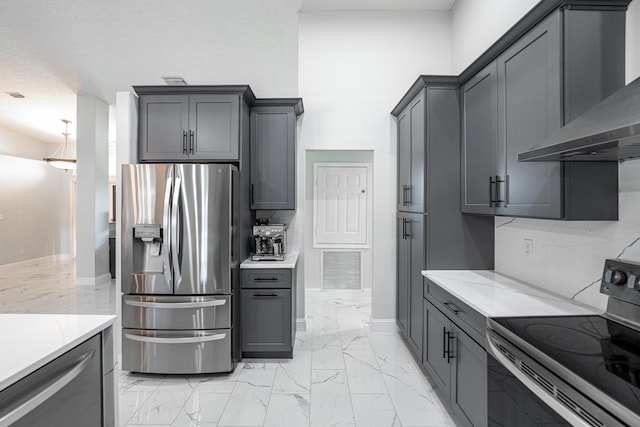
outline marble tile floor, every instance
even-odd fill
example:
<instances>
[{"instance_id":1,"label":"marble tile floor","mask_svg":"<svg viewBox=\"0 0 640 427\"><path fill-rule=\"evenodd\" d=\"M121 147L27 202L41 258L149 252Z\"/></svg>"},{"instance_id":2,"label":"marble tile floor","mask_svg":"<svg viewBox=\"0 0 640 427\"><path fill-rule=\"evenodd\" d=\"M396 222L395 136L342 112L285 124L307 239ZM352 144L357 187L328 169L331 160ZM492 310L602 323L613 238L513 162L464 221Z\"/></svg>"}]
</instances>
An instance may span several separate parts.
<instances>
[{"instance_id":1,"label":"marble tile floor","mask_svg":"<svg viewBox=\"0 0 640 427\"><path fill-rule=\"evenodd\" d=\"M422 374L397 333L372 332L369 327L371 296L369 292L339 290L335 291L306 291L307 331L297 333L293 359L244 359L231 374L187 376L169 376L134 374L119 371L119 421L121 426L322 426L349 426L384 427L413 426L456 427L455 418L440 401L429 381ZM114 286L74 286L74 262L70 260L40 260L35 262L0 268L0 312L81 313L115 313Z\"/></svg>"}]
</instances>

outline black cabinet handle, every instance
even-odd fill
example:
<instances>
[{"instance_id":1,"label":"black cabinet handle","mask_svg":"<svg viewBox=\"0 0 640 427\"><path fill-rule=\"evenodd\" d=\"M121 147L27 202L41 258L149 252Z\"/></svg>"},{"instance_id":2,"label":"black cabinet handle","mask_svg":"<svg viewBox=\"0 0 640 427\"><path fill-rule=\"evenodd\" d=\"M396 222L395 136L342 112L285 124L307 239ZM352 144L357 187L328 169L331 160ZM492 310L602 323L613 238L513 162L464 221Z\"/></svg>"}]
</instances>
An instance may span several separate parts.
<instances>
[{"instance_id":1,"label":"black cabinet handle","mask_svg":"<svg viewBox=\"0 0 640 427\"><path fill-rule=\"evenodd\" d=\"M411 224L410 223L410 220L403 218L403 239L406 240L410 235L408 231L407 232L408 228L407 225Z\"/></svg>"},{"instance_id":2,"label":"black cabinet handle","mask_svg":"<svg viewBox=\"0 0 640 427\"><path fill-rule=\"evenodd\" d=\"M447 337L447 363L451 363L449 362L456 357L453 354L452 347L452 343L455 338L452 333L448 332L446 333Z\"/></svg>"},{"instance_id":3,"label":"black cabinet handle","mask_svg":"<svg viewBox=\"0 0 640 427\"><path fill-rule=\"evenodd\" d=\"M277 297L278 295L274 293L270 294L255 294L252 296L257 297Z\"/></svg>"},{"instance_id":4,"label":"black cabinet handle","mask_svg":"<svg viewBox=\"0 0 640 427\"><path fill-rule=\"evenodd\" d=\"M500 179L500 175L496 175L495 177L496 197L496 205L498 208L500 203L505 203L505 200L501 199L500 194L500 183L505 183L505 181Z\"/></svg>"},{"instance_id":5,"label":"black cabinet handle","mask_svg":"<svg viewBox=\"0 0 640 427\"><path fill-rule=\"evenodd\" d=\"M411 185L407 185L406 187L407 195L408 195L406 199L406 205L410 205L412 204L411 191Z\"/></svg>"},{"instance_id":6,"label":"black cabinet handle","mask_svg":"<svg viewBox=\"0 0 640 427\"><path fill-rule=\"evenodd\" d=\"M183 154L187 154L187 132L185 129L183 132Z\"/></svg>"},{"instance_id":7,"label":"black cabinet handle","mask_svg":"<svg viewBox=\"0 0 640 427\"><path fill-rule=\"evenodd\" d=\"M447 345L448 341L447 338L448 332L446 331L446 327L443 327L443 353L442 357L445 358L447 355Z\"/></svg>"},{"instance_id":8,"label":"black cabinet handle","mask_svg":"<svg viewBox=\"0 0 640 427\"><path fill-rule=\"evenodd\" d=\"M276 277L265 278L263 277L253 278L254 281L270 281L270 282L274 281L278 281L278 278Z\"/></svg>"},{"instance_id":9,"label":"black cabinet handle","mask_svg":"<svg viewBox=\"0 0 640 427\"><path fill-rule=\"evenodd\" d=\"M493 207L496 201L494 198L494 188L495 182L493 176L490 176L489 179L489 194L490 198L489 207Z\"/></svg>"},{"instance_id":10,"label":"black cabinet handle","mask_svg":"<svg viewBox=\"0 0 640 427\"><path fill-rule=\"evenodd\" d=\"M460 311L456 306L451 303L446 302L448 303L443 303L444 306L451 311L457 316Z\"/></svg>"},{"instance_id":11,"label":"black cabinet handle","mask_svg":"<svg viewBox=\"0 0 640 427\"><path fill-rule=\"evenodd\" d=\"M193 154L194 152L194 131L190 130L190 153Z\"/></svg>"}]
</instances>

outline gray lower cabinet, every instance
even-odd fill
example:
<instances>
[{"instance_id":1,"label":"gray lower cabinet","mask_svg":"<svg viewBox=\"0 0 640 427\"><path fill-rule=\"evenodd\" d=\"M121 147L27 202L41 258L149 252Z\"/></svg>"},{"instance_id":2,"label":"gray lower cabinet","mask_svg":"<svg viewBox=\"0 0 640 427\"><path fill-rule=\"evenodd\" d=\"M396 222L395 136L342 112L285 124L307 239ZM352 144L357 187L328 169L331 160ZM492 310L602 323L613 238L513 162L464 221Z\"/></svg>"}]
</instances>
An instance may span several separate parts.
<instances>
[{"instance_id":1,"label":"gray lower cabinet","mask_svg":"<svg viewBox=\"0 0 640 427\"><path fill-rule=\"evenodd\" d=\"M296 174L296 119L302 112L302 100L298 98L292 99L265 99L257 100L251 110L251 208L263 210L295 210Z\"/></svg>"},{"instance_id":2,"label":"gray lower cabinet","mask_svg":"<svg viewBox=\"0 0 640 427\"><path fill-rule=\"evenodd\" d=\"M240 161L241 117L241 103L253 102L254 97L247 86L229 87L207 86L179 87L135 86L134 88L139 95L139 127L138 154L140 161Z\"/></svg>"},{"instance_id":3,"label":"gray lower cabinet","mask_svg":"<svg viewBox=\"0 0 640 427\"><path fill-rule=\"evenodd\" d=\"M10 425L15 427L48 426L56 427L79 426L115 426L113 352L111 333L110 329L85 341L14 384L0 391L0 425ZM102 335L108 332L109 338L105 340Z\"/></svg>"},{"instance_id":4,"label":"gray lower cabinet","mask_svg":"<svg viewBox=\"0 0 640 427\"><path fill-rule=\"evenodd\" d=\"M293 279L295 270L287 269L243 269L242 274L241 305L242 318L241 327L243 357L292 357L295 337L295 288Z\"/></svg>"},{"instance_id":5,"label":"gray lower cabinet","mask_svg":"<svg viewBox=\"0 0 640 427\"><path fill-rule=\"evenodd\" d=\"M461 210L466 213L575 220L617 220L617 162L517 162L518 154L538 145L550 134L624 85L624 51L616 46L624 46L624 8L603 3L600 7L582 9L578 6L554 11L525 34L516 40L481 71L464 83L462 90L462 177ZM613 46L611 51L594 46Z\"/></svg>"},{"instance_id":6,"label":"gray lower cabinet","mask_svg":"<svg viewBox=\"0 0 640 427\"><path fill-rule=\"evenodd\" d=\"M397 271L397 323L407 342L411 351L418 356L422 354L422 314L423 278L421 274L424 264L424 251L425 243L424 214L398 212L397 257L398 266Z\"/></svg>"},{"instance_id":7,"label":"gray lower cabinet","mask_svg":"<svg viewBox=\"0 0 640 427\"><path fill-rule=\"evenodd\" d=\"M424 298L424 333L423 366L440 391L441 396L449 403L461 420L463 425L477 427L487 426L487 354L484 348L475 341L462 329L428 300Z\"/></svg>"}]
</instances>

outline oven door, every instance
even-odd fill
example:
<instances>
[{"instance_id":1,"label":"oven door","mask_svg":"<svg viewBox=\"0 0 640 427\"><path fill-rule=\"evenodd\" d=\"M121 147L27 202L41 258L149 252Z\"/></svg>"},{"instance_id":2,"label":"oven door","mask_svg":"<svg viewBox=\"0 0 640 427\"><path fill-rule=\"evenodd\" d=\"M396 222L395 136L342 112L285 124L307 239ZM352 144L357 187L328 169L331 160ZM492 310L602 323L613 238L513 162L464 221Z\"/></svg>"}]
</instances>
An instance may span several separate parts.
<instances>
[{"instance_id":1,"label":"oven door","mask_svg":"<svg viewBox=\"0 0 640 427\"><path fill-rule=\"evenodd\" d=\"M530 390L497 360L492 356L488 354L488 426L546 426L572 426L559 415L548 405Z\"/></svg>"}]
</instances>

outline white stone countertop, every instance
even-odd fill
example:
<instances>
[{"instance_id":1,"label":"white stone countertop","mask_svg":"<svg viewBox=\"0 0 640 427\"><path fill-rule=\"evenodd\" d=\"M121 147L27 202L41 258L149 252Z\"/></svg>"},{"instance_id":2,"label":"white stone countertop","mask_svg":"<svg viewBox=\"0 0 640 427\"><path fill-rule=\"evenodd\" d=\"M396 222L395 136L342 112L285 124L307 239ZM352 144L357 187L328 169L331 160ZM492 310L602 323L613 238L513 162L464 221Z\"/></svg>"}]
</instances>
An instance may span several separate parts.
<instances>
[{"instance_id":1,"label":"white stone countertop","mask_svg":"<svg viewBox=\"0 0 640 427\"><path fill-rule=\"evenodd\" d=\"M240 269L261 269L265 268L270 269L270 268L277 269L292 269L296 267L297 261L299 256L298 252L291 252L287 254L286 259L282 261L254 261L249 258L240 264Z\"/></svg>"},{"instance_id":2,"label":"white stone countertop","mask_svg":"<svg viewBox=\"0 0 640 427\"><path fill-rule=\"evenodd\" d=\"M4 389L38 369L114 323L115 316L106 315L10 314L0 314L0 390Z\"/></svg>"},{"instance_id":3,"label":"white stone countertop","mask_svg":"<svg viewBox=\"0 0 640 427\"><path fill-rule=\"evenodd\" d=\"M424 270L423 275L478 312L487 317L529 316L564 315L601 314L596 309L583 305L572 300L492 271L470 270Z\"/></svg>"}]
</instances>

